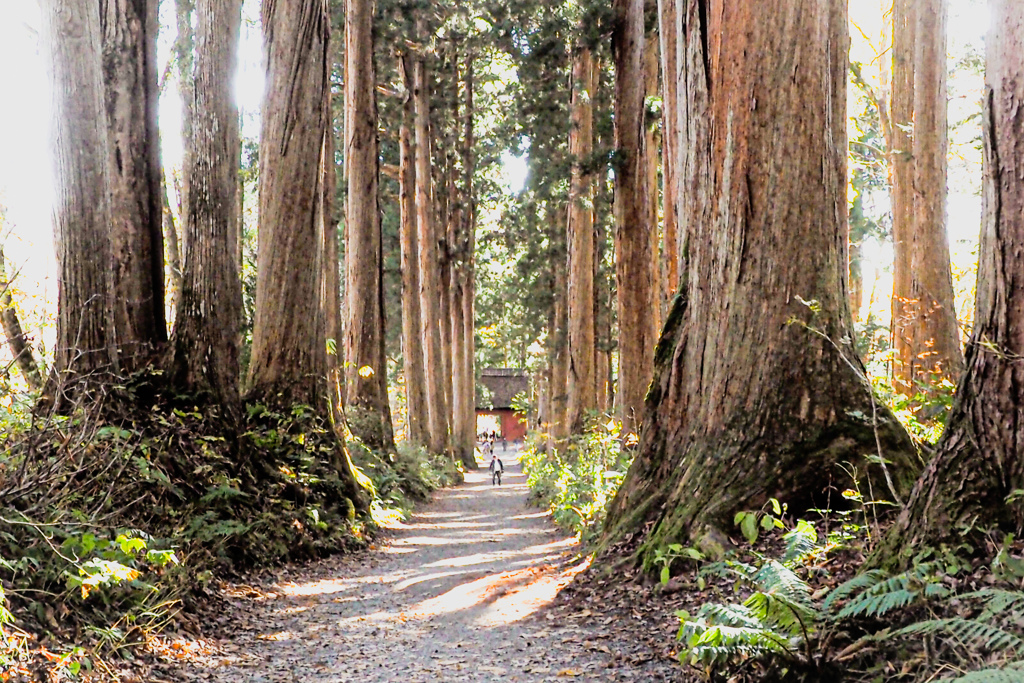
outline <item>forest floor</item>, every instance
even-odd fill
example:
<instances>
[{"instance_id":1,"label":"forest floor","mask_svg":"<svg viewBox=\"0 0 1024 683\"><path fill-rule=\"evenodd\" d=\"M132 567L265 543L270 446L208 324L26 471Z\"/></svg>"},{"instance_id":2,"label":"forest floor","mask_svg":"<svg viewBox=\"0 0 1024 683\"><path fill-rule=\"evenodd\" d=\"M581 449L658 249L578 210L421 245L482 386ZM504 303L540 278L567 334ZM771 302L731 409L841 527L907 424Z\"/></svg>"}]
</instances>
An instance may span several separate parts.
<instances>
[{"instance_id":1,"label":"forest floor","mask_svg":"<svg viewBox=\"0 0 1024 683\"><path fill-rule=\"evenodd\" d=\"M283 568L255 585L232 585L226 589L228 609L205 618L204 631L219 637L207 654L195 656L185 667L156 669L149 680L284 682L489 681L532 683L572 680L603 681L675 681L685 676L670 652L676 621L670 607L653 598L650 587L614 580L616 588L605 591L601 580L586 581L590 588L563 591L588 564L574 538L554 527L546 511L528 506L529 491L513 450L503 455L507 469L502 486L493 486L487 469L468 473L464 484L437 492L431 502L419 507L408 522L395 525L369 553L336 557L302 567Z\"/></svg>"}]
</instances>

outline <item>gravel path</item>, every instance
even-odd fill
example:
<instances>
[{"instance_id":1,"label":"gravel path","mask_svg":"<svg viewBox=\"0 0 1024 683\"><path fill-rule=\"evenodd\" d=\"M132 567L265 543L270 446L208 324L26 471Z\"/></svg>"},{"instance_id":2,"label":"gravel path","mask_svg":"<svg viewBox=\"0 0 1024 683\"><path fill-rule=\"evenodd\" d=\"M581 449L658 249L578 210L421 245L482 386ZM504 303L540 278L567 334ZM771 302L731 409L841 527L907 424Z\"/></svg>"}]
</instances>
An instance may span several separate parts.
<instances>
[{"instance_id":1,"label":"gravel path","mask_svg":"<svg viewBox=\"0 0 1024 683\"><path fill-rule=\"evenodd\" d=\"M487 470L469 473L464 485L438 492L432 502L419 508L409 522L399 525L377 551L367 555L338 558L279 574L271 587L236 591L229 641L220 645L222 654L181 673L191 680L272 682L384 681L480 681L529 682L579 680L598 681L674 681L680 670L661 659L623 654L637 651L636 643L622 642L623 624L585 609L544 609L586 563L576 555L576 541L554 527L546 512L526 506L527 488L514 452L509 449L503 486L492 486Z\"/></svg>"}]
</instances>

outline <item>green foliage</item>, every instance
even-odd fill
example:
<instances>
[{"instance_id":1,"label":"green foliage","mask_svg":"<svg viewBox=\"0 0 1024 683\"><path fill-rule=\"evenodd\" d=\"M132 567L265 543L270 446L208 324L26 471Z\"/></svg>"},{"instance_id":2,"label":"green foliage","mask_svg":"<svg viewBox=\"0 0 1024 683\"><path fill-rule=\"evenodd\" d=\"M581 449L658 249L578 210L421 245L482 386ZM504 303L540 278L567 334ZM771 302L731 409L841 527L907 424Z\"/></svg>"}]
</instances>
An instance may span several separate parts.
<instances>
[{"instance_id":1,"label":"green foliage","mask_svg":"<svg viewBox=\"0 0 1024 683\"><path fill-rule=\"evenodd\" d=\"M767 558L751 564L730 560L705 565L699 575L733 580L733 589L745 596L738 602L710 601L702 605L694 617L681 611L679 637L684 643L679 658L712 673L756 661L766 669L825 672L831 665L829 657L841 657L848 667L850 656L872 650L895 651L900 659L910 658L907 652L928 643L929 658L921 660L933 679L936 674L932 660L940 655L963 671L971 668L967 660L990 667L969 673L955 680L980 681L1020 680L1024 643L1019 626L1024 617L1024 594L1016 580L1010 587L992 587L956 594L941 569L948 564L918 561L908 570L892 576L881 570L865 571L829 590L815 592L806 578L811 561L817 561L828 548L819 545L814 527L804 521L785 533L786 547L783 562ZM864 634L839 652L828 647L833 640L859 631ZM984 659L976 659L976 653L988 653Z\"/></svg>"},{"instance_id":2,"label":"green foliage","mask_svg":"<svg viewBox=\"0 0 1024 683\"><path fill-rule=\"evenodd\" d=\"M533 498L550 509L554 520L558 525L584 535L592 533L603 520L607 505L617 490L631 461L632 453L621 449L618 424L612 421L606 424L592 423L582 436L572 438L560 449L556 447L546 453L540 435L534 435L521 456L521 460Z\"/></svg>"}]
</instances>

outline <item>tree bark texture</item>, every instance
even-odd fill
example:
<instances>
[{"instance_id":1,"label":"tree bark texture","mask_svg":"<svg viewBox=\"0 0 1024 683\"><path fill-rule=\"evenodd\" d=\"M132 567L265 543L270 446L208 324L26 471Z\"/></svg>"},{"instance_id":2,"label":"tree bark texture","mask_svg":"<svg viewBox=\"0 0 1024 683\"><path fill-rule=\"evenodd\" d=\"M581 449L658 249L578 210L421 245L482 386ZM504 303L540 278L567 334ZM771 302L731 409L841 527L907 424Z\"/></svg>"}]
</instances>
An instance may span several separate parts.
<instances>
[{"instance_id":1,"label":"tree bark texture","mask_svg":"<svg viewBox=\"0 0 1024 683\"><path fill-rule=\"evenodd\" d=\"M3 247L0 245L0 320L12 358L26 382L30 390L39 392L43 387L43 379L30 341L23 328L13 299L11 279L7 276ZM0 225L2 225L2 208L0 208Z\"/></svg>"},{"instance_id":2,"label":"tree bark texture","mask_svg":"<svg viewBox=\"0 0 1024 683\"><path fill-rule=\"evenodd\" d=\"M654 348L657 341L655 325L655 296L652 267L654 246L650 221L648 184L644 138L644 0L614 0L615 21L612 39L615 64L615 199L614 203L619 335L619 380L618 391L624 433L638 432L644 413L644 398L652 377Z\"/></svg>"},{"instance_id":3,"label":"tree bark texture","mask_svg":"<svg viewBox=\"0 0 1024 683\"><path fill-rule=\"evenodd\" d=\"M571 104L572 127L570 132L569 151L572 162L568 209L568 279L567 305L568 320L567 417L569 433L582 434L588 413L597 409L597 385L595 373L595 255L594 210L592 176L589 167L593 153L593 105L596 71L590 48L581 46L574 53Z\"/></svg>"},{"instance_id":4,"label":"tree bark texture","mask_svg":"<svg viewBox=\"0 0 1024 683\"><path fill-rule=\"evenodd\" d=\"M464 92L465 102L465 128L463 138L463 193L465 205L463 210L465 249L463 264L464 294L463 299L464 370L463 375L465 398L462 443L468 445L471 454L475 453L476 429L475 353L475 253L476 207L473 178L475 171L475 161L473 150L475 136L474 123L474 73L473 56L471 52L466 58L466 67ZM477 467L473 457L473 468Z\"/></svg>"},{"instance_id":5,"label":"tree bark texture","mask_svg":"<svg viewBox=\"0 0 1024 683\"><path fill-rule=\"evenodd\" d=\"M690 240L684 288L673 304L656 354L656 373L637 457L610 508L605 541L644 540L642 557L649 568L654 549L675 541L703 543L710 529L729 530L736 510L757 509L773 495L798 510L824 501L831 481L844 477L840 466L851 462L878 495L887 489L882 472L868 466L864 456L880 446L898 495L908 492L918 468L915 450L904 430L888 411L874 404L869 385L849 341L852 335L846 288L846 79L848 38L845 0L782 0L774 5L773 22L764 22L755 6L741 1L688 0L684 36L689 56L685 69L698 68L703 78L684 73L679 97L708 103L710 134L703 149L691 153L706 155L711 175L694 183L710 194L690 205Z\"/></svg>"},{"instance_id":6,"label":"tree bark texture","mask_svg":"<svg viewBox=\"0 0 1024 683\"><path fill-rule=\"evenodd\" d=\"M383 250L378 198L379 171L378 158L376 87L373 60L373 0L348 0L346 16L346 68L345 91L351 119L346 130L346 156L348 167L346 278L346 295L349 299L345 346L346 372L346 415L350 430L372 449L391 453L395 448L386 381L387 375L384 334Z\"/></svg>"},{"instance_id":7,"label":"tree bark texture","mask_svg":"<svg viewBox=\"0 0 1024 683\"><path fill-rule=\"evenodd\" d=\"M432 189L430 128L429 109L430 94L426 63L421 55L414 63L415 134L416 156L416 202L420 265L420 307L424 353L424 366L426 377L429 430L429 450L433 453L448 452L448 410L445 389L444 365L442 360L440 276L438 257L438 239L434 225L435 211ZM425 31L420 29L418 35L423 36Z\"/></svg>"},{"instance_id":8,"label":"tree bark texture","mask_svg":"<svg viewBox=\"0 0 1024 683\"><path fill-rule=\"evenodd\" d=\"M909 380L913 394L918 390L914 383L920 380L948 379L955 382L964 368L955 310L946 227L947 137L947 82L946 48L947 0L918 0L916 19L913 158L914 162L914 219L911 249L910 280L910 297L904 308L907 319L902 327L909 340L911 356L902 358L904 383Z\"/></svg>"},{"instance_id":9,"label":"tree bark texture","mask_svg":"<svg viewBox=\"0 0 1024 683\"><path fill-rule=\"evenodd\" d=\"M43 30L53 97L51 129L54 171L54 238L58 269L58 312L54 367L58 390L68 385L97 383L105 374L118 369L113 309L112 248L110 234L108 139L105 111L99 5L61 0L47 0L41 4ZM58 404L72 396L58 397Z\"/></svg>"},{"instance_id":10,"label":"tree bark texture","mask_svg":"<svg viewBox=\"0 0 1024 683\"><path fill-rule=\"evenodd\" d=\"M161 167L157 118L159 102L157 59L158 0L100 0L100 11L103 53L103 72L108 140L111 231L114 262L115 331L122 369L133 370L167 340L164 300Z\"/></svg>"},{"instance_id":11,"label":"tree bark texture","mask_svg":"<svg viewBox=\"0 0 1024 683\"><path fill-rule=\"evenodd\" d=\"M661 284L665 278L663 271L667 252L659 248L662 242L659 215L659 190L658 171L661 145L661 134L657 123L651 120L646 104L649 99L657 98L660 94L659 73L659 46L657 34L649 31L645 37L643 61L645 86L644 123L644 167L645 171L648 218L651 234L651 256L652 308L655 343L667 310L667 299L664 295Z\"/></svg>"},{"instance_id":12,"label":"tree bark texture","mask_svg":"<svg viewBox=\"0 0 1024 683\"><path fill-rule=\"evenodd\" d=\"M191 140L193 134L194 104L194 84L193 79L195 52L195 38L193 26L196 0L174 0L177 34L174 46L175 59L177 68L178 84L182 107L182 117L181 130L182 140ZM188 178L190 174L190 152L186 143L182 157L181 182L177 184L178 202L183 209L187 204L188 188ZM183 237L180 252L183 260L188 241ZM186 222L182 211L179 215L182 223Z\"/></svg>"},{"instance_id":13,"label":"tree bark texture","mask_svg":"<svg viewBox=\"0 0 1024 683\"><path fill-rule=\"evenodd\" d=\"M171 208L166 177L161 170L162 202L163 223L166 267L168 272L165 281L165 303L170 310L176 311L182 284L182 262L178 231L179 227L175 221L174 213Z\"/></svg>"},{"instance_id":14,"label":"tree bark texture","mask_svg":"<svg viewBox=\"0 0 1024 683\"><path fill-rule=\"evenodd\" d=\"M407 92L403 105L403 119L400 131L400 189L399 193L400 215L402 286L402 344L407 414L406 418L407 436L414 446L427 446L429 419L427 406L420 296L419 248L416 211L416 151L413 130L415 111L413 99L412 64L408 54L402 54L400 66Z\"/></svg>"},{"instance_id":15,"label":"tree bark texture","mask_svg":"<svg viewBox=\"0 0 1024 683\"><path fill-rule=\"evenodd\" d=\"M957 397L948 425L934 456L917 483L905 509L880 551L882 561L905 564L912 558L903 549L931 546L947 540L962 542L963 534L987 532L996 529L1010 533L1019 532L1024 520L1020 499L1010 500L1014 492L1024 489L1024 332L1024 188L1020 183L1024 162L1024 6L1013 0L995 0L991 6L992 17L986 44L987 60L983 123L984 160L983 199L984 204L974 331L967 347L967 370L958 386Z\"/></svg>"},{"instance_id":16,"label":"tree bark texture","mask_svg":"<svg viewBox=\"0 0 1024 683\"><path fill-rule=\"evenodd\" d=\"M239 410L239 358L238 337L242 321L241 280L236 255L235 205L237 189L238 160L233 156L232 125L238 115L232 94L241 20L241 2L237 0L199 0L196 10L197 56L194 75L193 136L188 142L190 159L185 224L186 241L190 246L186 253L177 308L173 344L173 382L180 391L208 396L232 410Z\"/></svg>"},{"instance_id":17,"label":"tree bark texture","mask_svg":"<svg viewBox=\"0 0 1024 683\"><path fill-rule=\"evenodd\" d=\"M677 186L678 166L677 151L679 147L678 99L677 6L678 0L658 0L659 25L670 29L659 29L662 82L662 186L663 208L663 264L664 276L662 297L670 303L679 285L680 248L679 244Z\"/></svg>"},{"instance_id":18,"label":"tree bark texture","mask_svg":"<svg viewBox=\"0 0 1024 683\"><path fill-rule=\"evenodd\" d=\"M323 238L322 200L324 165L324 141L328 118L329 64L327 49L330 23L324 0L264 0L262 8L266 78L260 148L259 213L260 217L255 316L249 382L252 399L287 409L296 403L324 407L326 367L325 328L320 306Z\"/></svg>"},{"instance_id":19,"label":"tree bark texture","mask_svg":"<svg viewBox=\"0 0 1024 683\"><path fill-rule=\"evenodd\" d=\"M568 276L566 270L562 265L566 262L566 245L563 237L567 219L567 208L553 208L550 198L547 211L550 219L553 234L551 260L553 272L552 285L552 313L549 325L549 362L551 369L550 390L551 422L551 435L557 441L562 441L571 434L568 418L569 344L568 325Z\"/></svg>"},{"instance_id":20,"label":"tree bark texture","mask_svg":"<svg viewBox=\"0 0 1024 683\"><path fill-rule=\"evenodd\" d=\"M324 186L322 213L324 220L324 262L322 307L325 323L325 333L328 340L333 340L333 353L328 352L327 358L328 372L328 393L333 414L336 420L343 417L345 410L345 387L344 364L340 361L344 357L345 323L342 316L341 293L342 266L339 244L340 210L336 209L337 177L335 158L335 130L332 122L329 126L325 137Z\"/></svg>"}]
</instances>

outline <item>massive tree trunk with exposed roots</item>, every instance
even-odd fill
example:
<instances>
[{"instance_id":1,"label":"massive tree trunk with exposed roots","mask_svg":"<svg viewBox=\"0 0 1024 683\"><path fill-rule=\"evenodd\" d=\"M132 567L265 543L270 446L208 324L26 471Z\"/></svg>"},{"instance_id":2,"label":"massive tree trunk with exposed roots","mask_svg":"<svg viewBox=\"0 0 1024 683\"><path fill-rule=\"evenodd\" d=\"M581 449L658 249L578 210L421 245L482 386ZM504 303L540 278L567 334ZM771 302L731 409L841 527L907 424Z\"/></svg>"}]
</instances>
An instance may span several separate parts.
<instances>
[{"instance_id":1,"label":"massive tree trunk with exposed roots","mask_svg":"<svg viewBox=\"0 0 1024 683\"><path fill-rule=\"evenodd\" d=\"M879 553L878 560L899 564L911 559L900 551L906 548L919 548L955 538L960 543L966 534L997 530L1017 534L1024 521L1019 491L1024 489L1024 351L1024 189L1020 181L1024 169L1024 7L1014 0L997 0L992 3L992 19L986 43L987 60L983 123L984 160L983 195L984 204L974 332L966 350L966 370L958 387L956 401L945 432L934 455L914 489L906 508Z\"/></svg>"},{"instance_id":2,"label":"massive tree trunk with exposed roots","mask_svg":"<svg viewBox=\"0 0 1024 683\"><path fill-rule=\"evenodd\" d=\"M705 187L706 195L688 203L689 242L683 286L670 311L656 355L656 368L637 456L609 511L604 543L644 541L642 557L649 564L653 549L671 542L723 542L736 510L757 509L774 495L796 509L825 502L829 485L848 485L842 467L856 467L862 483L870 479L876 497L889 492L884 473L864 458L881 448L895 493L907 494L919 468L912 442L890 413L872 401L871 390L850 341L852 333L846 287L846 80L848 39L845 1L779 0L769 23L751 3L736 1L689 0L679 8L686 20L680 27L687 54L679 92L687 107L706 101L709 127L686 133L702 144L686 167L679 191Z\"/></svg>"}]
</instances>

